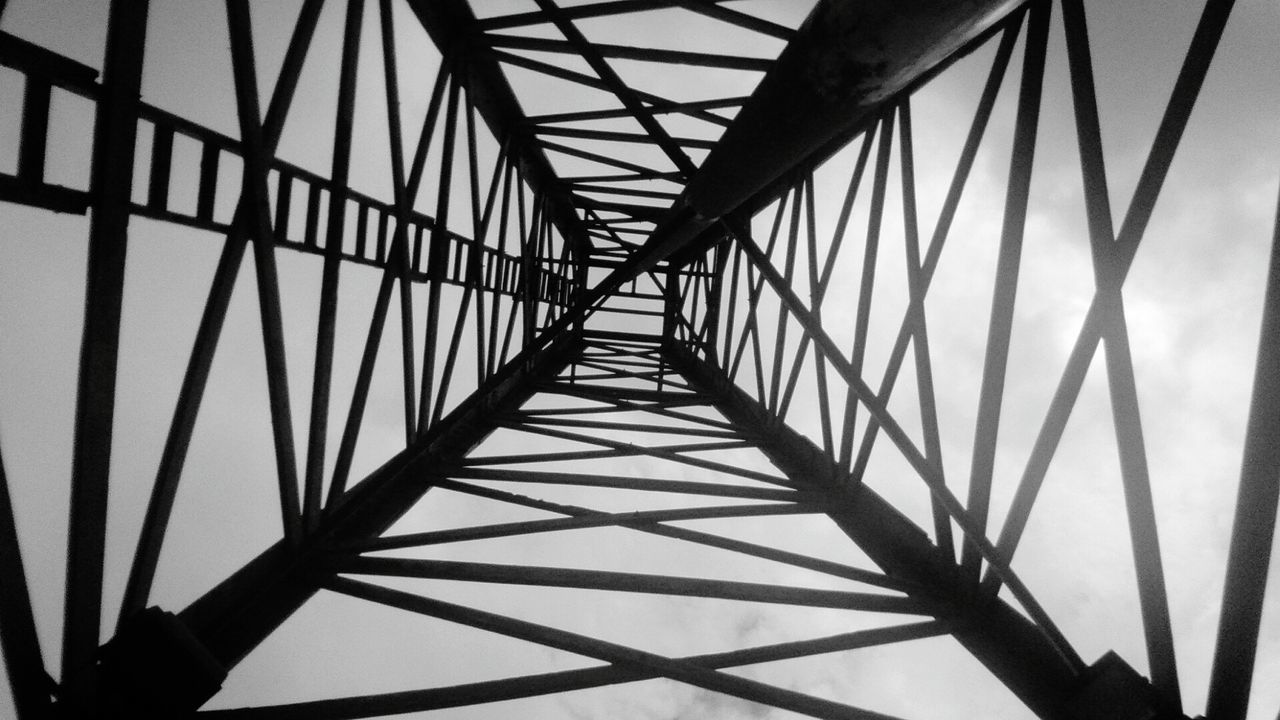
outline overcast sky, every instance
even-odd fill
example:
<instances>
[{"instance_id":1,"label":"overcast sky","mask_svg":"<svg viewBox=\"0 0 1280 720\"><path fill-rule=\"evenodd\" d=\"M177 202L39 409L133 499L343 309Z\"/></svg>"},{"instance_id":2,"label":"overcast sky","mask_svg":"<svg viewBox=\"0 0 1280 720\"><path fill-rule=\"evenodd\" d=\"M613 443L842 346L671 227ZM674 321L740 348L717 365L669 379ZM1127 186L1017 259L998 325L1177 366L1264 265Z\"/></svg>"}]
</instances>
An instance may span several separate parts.
<instances>
[{"instance_id":1,"label":"overcast sky","mask_svg":"<svg viewBox=\"0 0 1280 720\"><path fill-rule=\"evenodd\" d=\"M1280 170L1280 91L1275 84L1280 9L1265 0L1240 0L1124 291L1187 714L1202 711L1212 652ZM0 438L46 664L57 675L75 380L83 301L86 219L6 204L0 210ZM275 540L280 531L252 259L241 271L196 432L151 602L176 612ZM597 664L588 659L322 592L234 670L212 708L427 687ZM1088 663L1113 648L1144 675L1147 671L1105 373L1096 359L1013 565ZM1094 289L1060 19L1056 7L996 469L990 534L996 533ZM135 218L131 224L116 420L103 626L109 635L195 329L222 243L216 234ZM389 580L390 584L674 656L814 637L914 619L844 611L625 594ZM1020 43L930 293L927 310L946 478L965 496L1022 48ZM744 669L742 675L867 708L911 718L1028 718L1028 713L949 637ZM1121 219L1202 3L1087 2L1113 211ZM602 529L440 547L422 557L639 571L864 591L854 583L623 530ZM155 0L149 26L143 100L238 137L222 4ZM439 713L431 717L792 717L665 680ZM912 98L921 235L927 241L993 52L987 46ZM327 176L344 3L327 3L278 155ZM303 457L320 277L320 258L279 251L295 436ZM10 0L0 28L100 69L107 2ZM391 199L376 1L366 3L351 186ZM779 43L709 34L703 17L675 9L636 18L581 23L590 39L772 57ZM906 302L900 194L895 147L864 377L877 387ZM793 516L685 524L869 568L871 563L824 517ZM361 477L403 446L396 332L385 333L353 477ZM332 427L345 415L379 275L371 268L346 266L343 270ZM416 136L440 58L401 0L395 2L405 136ZM92 123L88 101L55 92L49 181L84 188ZM548 515L436 490L391 532L493 523ZM824 310L833 337L850 343L868 202L862 193ZM748 92L754 75L728 79L697 71L648 76L643 63L617 62L620 74L644 88L679 100ZM924 486L883 438L865 480L925 528L931 526ZM300 2L253 3L260 92L269 94ZM1274 594L1264 614L1251 719L1272 719L1279 705L1280 619ZM612 511L689 505L690 498L546 487L512 491ZM824 256L858 145L858 140L817 172L819 254ZM718 482L725 476L654 459L565 464L566 471ZM22 77L0 67L0 124L0 173L15 169ZM603 98L560 81L545 80L516 90L529 114ZM584 448L502 429L476 455ZM194 207L198 146L178 141L172 202ZM923 444L911 371L888 406L918 445ZM813 381L806 377L788 420L820 441ZM807 3L752 0L734 6L794 26ZM225 154L217 216L229 218L240 169ZM766 473L772 469L758 452L704 454ZM481 16L533 8L533 2L476 0ZM485 183L498 151L486 132L479 148ZM464 357L455 402L476 381ZM419 196L420 211L435 213L430 179ZM446 291L449 324L461 292ZM143 129L138 157L147 158L149 130ZM419 324L427 294L414 290ZM562 173L580 167L552 156ZM471 234L464 211L456 231ZM12 711L0 691L0 717Z\"/></svg>"}]
</instances>

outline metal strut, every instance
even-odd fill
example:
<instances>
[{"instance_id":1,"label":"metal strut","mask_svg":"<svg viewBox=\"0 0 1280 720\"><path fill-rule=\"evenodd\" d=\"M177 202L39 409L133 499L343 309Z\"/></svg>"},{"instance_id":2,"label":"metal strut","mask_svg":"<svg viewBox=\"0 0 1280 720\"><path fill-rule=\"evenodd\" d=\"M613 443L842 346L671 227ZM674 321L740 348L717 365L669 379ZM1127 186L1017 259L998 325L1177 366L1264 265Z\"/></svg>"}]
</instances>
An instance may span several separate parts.
<instances>
[{"instance_id":1,"label":"metal strut","mask_svg":"<svg viewBox=\"0 0 1280 720\"><path fill-rule=\"evenodd\" d=\"M1042 719L1084 720L1120 717L1183 718L1163 702L1149 684L1112 652L1080 673L1040 628L999 598L977 592L977 583L961 574L959 567L933 544L926 533L863 483L845 483L838 461L784 423L736 385L719 369L677 342L667 341L662 346L663 357L702 395L765 454L774 465L795 483L825 487L829 517L888 575L918 584L923 594L942 608L938 617L951 621L953 636ZM1115 715L1117 692L1138 714Z\"/></svg>"}]
</instances>

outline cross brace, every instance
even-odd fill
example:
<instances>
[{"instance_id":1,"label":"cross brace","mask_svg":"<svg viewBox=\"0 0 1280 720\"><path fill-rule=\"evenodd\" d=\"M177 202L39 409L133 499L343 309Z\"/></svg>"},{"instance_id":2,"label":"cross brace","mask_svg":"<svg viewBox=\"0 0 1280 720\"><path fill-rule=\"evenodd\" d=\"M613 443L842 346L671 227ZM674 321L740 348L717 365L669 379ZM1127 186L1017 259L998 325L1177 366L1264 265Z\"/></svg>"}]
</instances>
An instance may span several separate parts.
<instances>
[{"instance_id":1,"label":"cross brace","mask_svg":"<svg viewBox=\"0 0 1280 720\"><path fill-rule=\"evenodd\" d=\"M919 584L942 609L940 615L954 623L953 636L1040 717L1064 720L1088 720L1096 718L1181 718L1164 707L1149 683L1111 652L1081 674L1076 671L1031 621L998 598L979 593L976 584L964 581L957 566L942 555L924 532L871 489L860 483L850 483L842 476L837 461L779 419L729 380L719 368L701 359L676 342L668 341L663 348L664 356L692 387L705 396L794 483L829 488L829 516L860 548L889 575ZM1132 707L1115 715L1117 706Z\"/></svg>"},{"instance_id":2,"label":"cross brace","mask_svg":"<svg viewBox=\"0 0 1280 720\"><path fill-rule=\"evenodd\" d=\"M516 410L544 382L555 376L580 351L579 335L567 332L539 353L522 352L419 441L394 457L349 490L335 506L327 509L318 529L296 547L280 540L175 616L151 608L145 619L128 626L109 643L100 670L115 681L105 685L115 696L103 699L103 706L119 707L121 716L160 709L170 713L194 710L217 691L226 669L234 666L318 591L319 581L328 574L316 568L317 560L335 545L376 537L403 515L433 486L433 481L459 466L465 456L496 428L502 414ZM192 673L207 673L208 681L158 682L155 673L137 673L128 665L147 667L188 666ZM157 655L169 661L156 662Z\"/></svg>"}]
</instances>

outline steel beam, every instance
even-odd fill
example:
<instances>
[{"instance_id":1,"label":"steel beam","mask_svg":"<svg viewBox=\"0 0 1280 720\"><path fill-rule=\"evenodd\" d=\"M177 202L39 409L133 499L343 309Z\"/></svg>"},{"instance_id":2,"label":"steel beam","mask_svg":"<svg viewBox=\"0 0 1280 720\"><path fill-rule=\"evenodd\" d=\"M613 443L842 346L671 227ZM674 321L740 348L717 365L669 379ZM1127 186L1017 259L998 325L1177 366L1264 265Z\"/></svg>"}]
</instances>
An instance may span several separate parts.
<instances>
[{"instance_id":1,"label":"steel beam","mask_svg":"<svg viewBox=\"0 0 1280 720\"><path fill-rule=\"evenodd\" d=\"M155 479L121 607L121 620L143 609L147 603L194 428L245 247L245 229L247 225L247 203L240 202L223 248L196 335ZM324 0L307 0L300 11L267 112L263 131L264 153L274 154ZM201 160L201 192L216 183L216 162ZM288 192L278 194L278 212L288 204ZM204 177L207 172L215 176L207 185ZM284 182L279 187L288 188L291 184ZM205 143L206 151L215 145ZM216 153L204 157L218 158Z\"/></svg>"},{"instance_id":2,"label":"steel beam","mask_svg":"<svg viewBox=\"0 0 1280 720\"><path fill-rule=\"evenodd\" d=\"M454 581L568 588L718 599L888 613L929 614L929 604L914 598L872 593L817 589L769 584L647 574L522 565L508 565L386 557L340 556L334 557L326 566L336 573L449 580Z\"/></svg>"},{"instance_id":3,"label":"steel beam","mask_svg":"<svg viewBox=\"0 0 1280 720\"><path fill-rule=\"evenodd\" d=\"M476 108L500 142L503 138L519 135L516 131L524 122L524 115L516 98L498 63L484 53L470 52L467 44L479 29L477 19L465 0L410 0L409 5L447 62L455 52L466 53L466 71L469 75L468 89ZM553 221L570 244L584 257L589 254L591 245L585 229L576 213L572 196L552 169L544 152L532 143L521 143L518 154L522 176L536 194L544 194L551 200Z\"/></svg>"},{"instance_id":4,"label":"steel beam","mask_svg":"<svg viewBox=\"0 0 1280 720\"><path fill-rule=\"evenodd\" d=\"M772 463L796 484L824 487L829 494L830 517L887 575L920 585L929 598L942 606L937 616L954 621L952 635L1040 717L1075 720L1098 717L1085 708L1096 676L1092 668L1080 674L1038 627L1000 599L975 593L976 584L963 580L957 568L920 529L865 484L839 483L840 469L837 461L780 421L738 387L716 367L698 358L677 343L668 342L663 349L666 358L695 388L714 401L716 407L763 451ZM1163 708L1151 708L1154 717L1176 717ZM1150 687L1141 684L1130 691L1146 697Z\"/></svg>"},{"instance_id":5,"label":"steel beam","mask_svg":"<svg viewBox=\"0 0 1280 720\"><path fill-rule=\"evenodd\" d=\"M205 711L200 714L208 720L345 720L482 704L645 680L661 677L656 671L643 671L616 664L609 664L580 669L521 676L443 687L261 707ZM824 637L680 658L682 662L694 664L710 669L720 669L807 657L935 636L946 632L945 624L935 621L864 630Z\"/></svg>"},{"instance_id":6,"label":"steel beam","mask_svg":"<svg viewBox=\"0 0 1280 720\"><path fill-rule=\"evenodd\" d=\"M640 672L647 672L698 687L813 717L831 720L895 720L888 716L733 675L714 671L703 666L554 628L358 581L335 577L325 582L326 589L408 611L605 661L613 665Z\"/></svg>"},{"instance_id":7,"label":"steel beam","mask_svg":"<svg viewBox=\"0 0 1280 720\"><path fill-rule=\"evenodd\" d=\"M4 592L0 594L0 651L8 678L13 704L20 720L41 720L50 717L52 682L47 674L36 629L33 610L20 549L15 519L2 459L0 459L0 575L4 583Z\"/></svg>"},{"instance_id":8,"label":"steel beam","mask_svg":"<svg viewBox=\"0 0 1280 720\"><path fill-rule=\"evenodd\" d=\"M92 707L96 690L92 664L100 633L109 477L120 326L140 91L148 11L148 2L113 1L109 15L102 95L95 124L91 185L91 206L84 317L77 388L67 557L62 662L63 698L74 707Z\"/></svg>"},{"instance_id":9,"label":"steel beam","mask_svg":"<svg viewBox=\"0 0 1280 720\"><path fill-rule=\"evenodd\" d=\"M891 99L934 71L1024 2L1020 0L977 0L960 4L943 0L912 0L894 3L849 3L821 0L814 9L686 187L646 246L646 269L695 239L718 219L749 204L759 207L764 203L752 201L788 171L833 152Z\"/></svg>"},{"instance_id":10,"label":"steel beam","mask_svg":"<svg viewBox=\"0 0 1280 720\"><path fill-rule=\"evenodd\" d=\"M1031 184L1051 5L1042 2L1033 8L1018 102L1008 187L1006 197L984 361L966 506L982 528L987 527L991 491L1018 281ZM981 560L977 547L965 543L962 553L962 564L967 574L979 575Z\"/></svg>"},{"instance_id":11,"label":"steel beam","mask_svg":"<svg viewBox=\"0 0 1280 720\"><path fill-rule=\"evenodd\" d=\"M331 193L329 200L314 361L313 379L302 504L304 526L308 531L314 528L320 514L333 368L339 298L340 268L347 203L344 198ZM331 179L335 186L348 186L350 171L361 31L364 8L363 0L351 0L347 7L341 57L332 159ZM403 148L397 143L392 149L391 157L398 167L403 164ZM404 233L404 214L397 214L397 233ZM403 180L402 170L395 187L398 194ZM387 92L395 92L395 86L388 84ZM388 265L396 265L396 260L389 260Z\"/></svg>"},{"instance_id":12,"label":"steel beam","mask_svg":"<svg viewBox=\"0 0 1280 720\"><path fill-rule=\"evenodd\" d=\"M917 0L888 6L821 1L799 31L640 251L586 295L582 310L592 307L600 298L694 241L721 217L742 207L792 167L836 149L889 99L930 74L986 32L1025 0L985 0L969 3ZM497 64L487 57L470 58L478 108L499 134L524 122L519 107ZM410 4L441 50L448 55L466 36L466 31L477 27L475 18L460 1L426 3L419 0ZM567 201L557 180L548 185L541 180L552 176L540 150L526 151L531 186L551 188L559 226ZM873 49L850 53L848 47Z\"/></svg>"},{"instance_id":13,"label":"steel beam","mask_svg":"<svg viewBox=\"0 0 1280 720\"><path fill-rule=\"evenodd\" d=\"M1206 715L1215 720L1235 720L1246 717L1251 687L1256 676L1254 670L1269 566L1280 497L1280 371L1280 217L1278 213L1271 252L1252 396L1217 638Z\"/></svg>"},{"instance_id":14,"label":"steel beam","mask_svg":"<svg viewBox=\"0 0 1280 720\"><path fill-rule=\"evenodd\" d=\"M431 488L434 479L461 463L463 457L497 427L494 418L517 408L533 393L539 382L557 374L579 348L578 339L566 334L541 353L520 353L485 385L428 431L415 445L398 454L351 489L325 514L318 528L297 551L283 541L271 547L180 613L180 617L218 661L229 667L240 660L316 592L318 579L315 563L323 547L374 537L390 526Z\"/></svg>"}]
</instances>

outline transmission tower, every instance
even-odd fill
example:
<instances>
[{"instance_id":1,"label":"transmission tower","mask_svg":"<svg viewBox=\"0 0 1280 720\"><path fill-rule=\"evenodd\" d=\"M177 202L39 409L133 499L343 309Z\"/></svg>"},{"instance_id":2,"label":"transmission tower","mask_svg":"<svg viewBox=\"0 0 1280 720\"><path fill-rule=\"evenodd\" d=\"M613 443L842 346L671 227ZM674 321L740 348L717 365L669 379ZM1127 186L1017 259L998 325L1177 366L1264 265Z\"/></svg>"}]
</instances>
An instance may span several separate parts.
<instances>
[{"instance_id":1,"label":"transmission tower","mask_svg":"<svg viewBox=\"0 0 1280 720\"><path fill-rule=\"evenodd\" d=\"M302 0L296 3L87 3L58 19L59 5L0 1L3 208L0 403L0 634L11 706L20 720L143 717L275 718L648 716L869 718L1001 714L1071 720L1209 717L1273 717L1278 646L1261 629L1280 481L1280 266L1274 240L1274 166L1265 170L1267 224L1244 227L1184 187L1212 190L1249 167L1186 148L1233 140L1224 116L1269 120L1268 93L1231 84L1274 59L1274 8L1212 0L1173 9L1079 0L872 3L693 0ZM1210 423L1166 433L1203 389L1194 358L1152 356L1141 257L1169 257L1182 232L1211 244L1192 264L1226 268L1238 246L1259 247L1249 268L1169 300L1179 307L1207 306L1203 329L1247 323L1250 336L1209 389L1234 411L1227 476L1162 461L1218 432ZM1116 563L1116 597L1070 574ZM1189 517L1215 525L1220 547L1188 548ZM1152 32L1121 37L1111 23L1127 16ZM1095 503L1095 484L1115 494L1114 512ZM1152 70L1117 91L1125 70Z\"/></svg>"}]
</instances>

